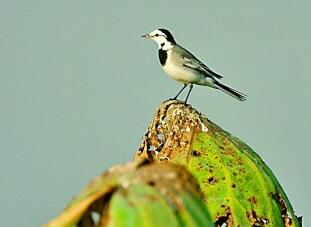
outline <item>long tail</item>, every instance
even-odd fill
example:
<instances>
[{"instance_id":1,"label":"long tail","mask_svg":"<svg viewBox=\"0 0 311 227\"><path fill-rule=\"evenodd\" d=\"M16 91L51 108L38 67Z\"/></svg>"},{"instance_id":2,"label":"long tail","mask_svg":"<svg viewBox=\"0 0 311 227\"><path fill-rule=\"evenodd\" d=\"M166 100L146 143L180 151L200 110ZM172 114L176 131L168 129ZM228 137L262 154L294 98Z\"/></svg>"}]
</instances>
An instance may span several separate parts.
<instances>
[{"instance_id":1,"label":"long tail","mask_svg":"<svg viewBox=\"0 0 311 227\"><path fill-rule=\"evenodd\" d=\"M225 85L215 80L214 82L218 89L219 89L229 95L235 98L240 101L245 101L246 99L246 95Z\"/></svg>"}]
</instances>

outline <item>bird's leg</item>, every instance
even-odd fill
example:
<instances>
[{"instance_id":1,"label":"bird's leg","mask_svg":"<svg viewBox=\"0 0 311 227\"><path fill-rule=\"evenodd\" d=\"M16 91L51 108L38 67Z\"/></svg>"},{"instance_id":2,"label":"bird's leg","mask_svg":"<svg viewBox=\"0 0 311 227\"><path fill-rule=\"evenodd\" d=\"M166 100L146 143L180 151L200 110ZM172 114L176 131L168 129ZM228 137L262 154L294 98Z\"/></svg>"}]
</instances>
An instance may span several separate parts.
<instances>
[{"instance_id":1,"label":"bird's leg","mask_svg":"<svg viewBox=\"0 0 311 227\"><path fill-rule=\"evenodd\" d=\"M186 104L189 96L193 87L193 84L190 84L189 86L189 90L185 100L184 103Z\"/></svg>"},{"instance_id":2,"label":"bird's leg","mask_svg":"<svg viewBox=\"0 0 311 227\"><path fill-rule=\"evenodd\" d=\"M182 88L177 94L173 99L172 97L172 100L176 100L177 98L186 87L187 85L188 84L184 84L184 86Z\"/></svg>"}]
</instances>

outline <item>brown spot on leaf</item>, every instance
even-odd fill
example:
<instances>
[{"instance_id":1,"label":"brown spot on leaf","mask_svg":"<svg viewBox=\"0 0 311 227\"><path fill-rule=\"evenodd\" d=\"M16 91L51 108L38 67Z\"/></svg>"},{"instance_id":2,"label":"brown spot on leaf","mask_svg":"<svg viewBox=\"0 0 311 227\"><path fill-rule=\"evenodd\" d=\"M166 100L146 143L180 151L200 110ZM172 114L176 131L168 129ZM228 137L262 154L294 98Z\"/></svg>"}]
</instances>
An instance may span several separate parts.
<instances>
[{"instance_id":1,"label":"brown spot on leaf","mask_svg":"<svg viewBox=\"0 0 311 227\"><path fill-rule=\"evenodd\" d=\"M246 172L245 168L240 168L239 171L244 174L246 173Z\"/></svg>"},{"instance_id":2,"label":"brown spot on leaf","mask_svg":"<svg viewBox=\"0 0 311 227\"><path fill-rule=\"evenodd\" d=\"M264 218L257 216L256 212L253 210L249 212L248 211L247 216L248 218L252 227L259 227L267 225L269 222L270 221L266 218Z\"/></svg>"},{"instance_id":3,"label":"brown spot on leaf","mask_svg":"<svg viewBox=\"0 0 311 227\"><path fill-rule=\"evenodd\" d=\"M255 196L250 196L252 197L248 198L248 200L252 205L256 205L257 201Z\"/></svg>"},{"instance_id":4,"label":"brown spot on leaf","mask_svg":"<svg viewBox=\"0 0 311 227\"><path fill-rule=\"evenodd\" d=\"M153 186L155 185L155 182L154 181L150 181L149 180L148 185Z\"/></svg>"},{"instance_id":5,"label":"brown spot on leaf","mask_svg":"<svg viewBox=\"0 0 311 227\"><path fill-rule=\"evenodd\" d=\"M285 227L289 227L293 226L293 221L288 212L286 204L280 193L277 193L273 195L273 197L278 204L281 209L281 216Z\"/></svg>"},{"instance_id":6,"label":"brown spot on leaf","mask_svg":"<svg viewBox=\"0 0 311 227\"><path fill-rule=\"evenodd\" d=\"M231 212L229 207L227 207L226 210L226 215L222 216L220 216L216 219L215 224L216 227L233 227L234 225L234 224Z\"/></svg>"},{"instance_id":7,"label":"brown spot on leaf","mask_svg":"<svg viewBox=\"0 0 311 227\"><path fill-rule=\"evenodd\" d=\"M211 184L215 184L216 182L217 181L215 177L211 177L208 179L208 183Z\"/></svg>"},{"instance_id":8,"label":"brown spot on leaf","mask_svg":"<svg viewBox=\"0 0 311 227\"><path fill-rule=\"evenodd\" d=\"M199 151L193 150L191 154L193 156L200 156L201 154Z\"/></svg>"}]
</instances>

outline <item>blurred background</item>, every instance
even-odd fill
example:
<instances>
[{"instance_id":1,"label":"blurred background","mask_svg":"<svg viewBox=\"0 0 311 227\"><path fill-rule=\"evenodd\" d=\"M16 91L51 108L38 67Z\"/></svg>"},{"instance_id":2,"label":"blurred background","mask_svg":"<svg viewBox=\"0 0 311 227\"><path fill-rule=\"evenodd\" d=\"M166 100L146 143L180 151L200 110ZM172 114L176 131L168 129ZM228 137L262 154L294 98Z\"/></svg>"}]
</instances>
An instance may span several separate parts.
<instances>
[{"instance_id":1,"label":"blurred background","mask_svg":"<svg viewBox=\"0 0 311 227\"><path fill-rule=\"evenodd\" d=\"M38 0L18 1L0 0L0 180L1 226L39 226L59 214L74 195L78 194L91 179L112 165L131 160L140 143L155 110L161 102L175 95L182 85L169 78L160 68L156 44L139 36L160 27L169 29L175 37L176 41L191 51L214 70L224 76L223 82L247 94L249 99L244 104L220 92L204 87L195 86L189 102L221 127L243 140L255 150L271 168L285 190L297 214L304 215L304 226L310 226L310 171L311 83L311 2L306 0L248 1L244 0L226 1L163 1L126 1Z\"/></svg>"}]
</instances>

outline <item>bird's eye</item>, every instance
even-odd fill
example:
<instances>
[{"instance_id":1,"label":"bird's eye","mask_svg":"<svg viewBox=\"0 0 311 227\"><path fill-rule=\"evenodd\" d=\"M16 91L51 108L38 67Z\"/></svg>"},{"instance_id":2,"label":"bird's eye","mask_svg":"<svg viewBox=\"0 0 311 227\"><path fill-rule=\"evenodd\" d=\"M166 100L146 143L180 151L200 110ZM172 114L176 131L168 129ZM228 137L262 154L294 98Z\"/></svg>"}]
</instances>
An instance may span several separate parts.
<instances>
[{"instance_id":1,"label":"bird's eye","mask_svg":"<svg viewBox=\"0 0 311 227\"><path fill-rule=\"evenodd\" d=\"M160 35L159 34L155 34L156 37Z\"/></svg>"}]
</instances>

